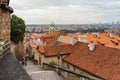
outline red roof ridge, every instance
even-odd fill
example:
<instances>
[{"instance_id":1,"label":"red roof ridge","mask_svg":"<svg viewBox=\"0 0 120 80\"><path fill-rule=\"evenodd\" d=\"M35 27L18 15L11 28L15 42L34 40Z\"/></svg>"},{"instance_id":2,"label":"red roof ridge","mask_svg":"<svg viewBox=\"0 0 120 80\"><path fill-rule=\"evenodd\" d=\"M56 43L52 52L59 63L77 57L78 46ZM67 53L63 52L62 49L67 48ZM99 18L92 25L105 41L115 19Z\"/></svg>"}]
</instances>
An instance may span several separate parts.
<instances>
[{"instance_id":1,"label":"red roof ridge","mask_svg":"<svg viewBox=\"0 0 120 80\"><path fill-rule=\"evenodd\" d=\"M119 64L120 60L119 58L120 56L120 49L113 48L107 47L100 45L95 45L96 47L94 51L91 51L89 50L87 44L88 46L88 43L78 42L73 48L73 52L72 50L71 54L64 58L64 61L68 62L73 65L79 67L81 69L87 70L87 71L95 74L96 75L101 76L101 77L106 79L109 80L119 80L120 78L120 72L119 74L120 68L120 62ZM117 71L118 75L114 75L114 73L116 73ZM116 76L119 76L119 79L116 79Z\"/></svg>"}]
</instances>

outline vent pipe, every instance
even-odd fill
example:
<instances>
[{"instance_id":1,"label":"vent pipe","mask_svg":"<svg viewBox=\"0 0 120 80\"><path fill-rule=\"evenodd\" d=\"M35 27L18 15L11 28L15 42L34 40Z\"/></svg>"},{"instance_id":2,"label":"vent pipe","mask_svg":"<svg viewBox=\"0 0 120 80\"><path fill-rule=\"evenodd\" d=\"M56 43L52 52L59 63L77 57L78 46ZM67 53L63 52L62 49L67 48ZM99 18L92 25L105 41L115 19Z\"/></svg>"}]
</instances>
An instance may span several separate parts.
<instances>
[{"instance_id":1,"label":"vent pipe","mask_svg":"<svg viewBox=\"0 0 120 80\"><path fill-rule=\"evenodd\" d=\"M110 32L110 38L114 38L114 33L112 32Z\"/></svg>"},{"instance_id":2,"label":"vent pipe","mask_svg":"<svg viewBox=\"0 0 120 80\"><path fill-rule=\"evenodd\" d=\"M99 32L96 34L99 39L100 37L100 32Z\"/></svg>"},{"instance_id":3,"label":"vent pipe","mask_svg":"<svg viewBox=\"0 0 120 80\"><path fill-rule=\"evenodd\" d=\"M88 47L90 51L96 50L95 49L95 44L93 42L92 40L92 42L88 44Z\"/></svg>"}]
</instances>

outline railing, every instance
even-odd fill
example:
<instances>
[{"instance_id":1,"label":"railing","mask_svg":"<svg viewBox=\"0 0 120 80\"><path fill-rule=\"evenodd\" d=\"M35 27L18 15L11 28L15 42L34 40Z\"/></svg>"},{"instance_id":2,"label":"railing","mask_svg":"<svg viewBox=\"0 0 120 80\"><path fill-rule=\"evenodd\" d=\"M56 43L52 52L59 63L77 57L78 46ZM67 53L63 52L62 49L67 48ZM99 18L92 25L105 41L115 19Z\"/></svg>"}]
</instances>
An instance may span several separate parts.
<instances>
[{"instance_id":1,"label":"railing","mask_svg":"<svg viewBox=\"0 0 120 80\"><path fill-rule=\"evenodd\" d=\"M10 42L6 42L2 45L0 45L0 58L1 58L10 51Z\"/></svg>"},{"instance_id":2,"label":"railing","mask_svg":"<svg viewBox=\"0 0 120 80\"><path fill-rule=\"evenodd\" d=\"M90 77L77 73L63 68L56 66L50 65L52 64L43 63L43 68L49 70L56 70L54 71L59 72L57 73L65 78L65 80L97 80ZM99 79L102 80L104 79Z\"/></svg>"}]
</instances>

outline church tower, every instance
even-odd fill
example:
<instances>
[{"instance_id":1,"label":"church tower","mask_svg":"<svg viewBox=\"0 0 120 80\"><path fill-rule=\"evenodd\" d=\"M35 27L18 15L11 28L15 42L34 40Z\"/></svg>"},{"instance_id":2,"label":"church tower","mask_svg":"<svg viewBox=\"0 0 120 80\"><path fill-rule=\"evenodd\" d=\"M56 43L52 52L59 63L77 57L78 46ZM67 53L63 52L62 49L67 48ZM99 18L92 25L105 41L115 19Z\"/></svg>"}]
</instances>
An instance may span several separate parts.
<instances>
[{"instance_id":1,"label":"church tower","mask_svg":"<svg viewBox=\"0 0 120 80\"><path fill-rule=\"evenodd\" d=\"M55 30L55 25L56 24L52 23L51 24L49 27L49 34L54 32Z\"/></svg>"}]
</instances>

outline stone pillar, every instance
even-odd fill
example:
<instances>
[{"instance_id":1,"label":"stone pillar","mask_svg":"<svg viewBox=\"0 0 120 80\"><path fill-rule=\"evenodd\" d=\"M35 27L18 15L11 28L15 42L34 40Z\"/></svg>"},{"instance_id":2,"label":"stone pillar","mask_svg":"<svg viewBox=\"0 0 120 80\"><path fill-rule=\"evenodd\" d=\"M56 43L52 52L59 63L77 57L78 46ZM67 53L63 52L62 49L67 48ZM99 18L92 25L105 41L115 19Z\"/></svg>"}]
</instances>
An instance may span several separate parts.
<instances>
[{"instance_id":1,"label":"stone pillar","mask_svg":"<svg viewBox=\"0 0 120 80\"><path fill-rule=\"evenodd\" d=\"M9 5L9 0L1 0L0 9L0 41L10 41L10 34L11 20L10 15L13 11L13 9L9 7L8 3Z\"/></svg>"}]
</instances>

